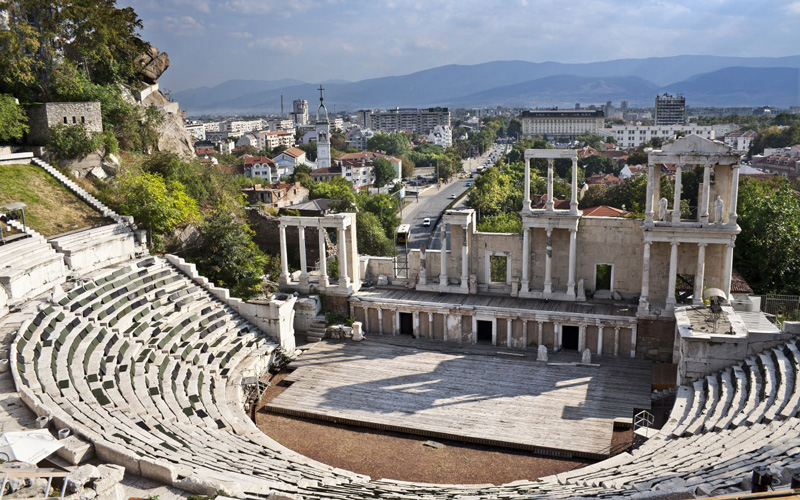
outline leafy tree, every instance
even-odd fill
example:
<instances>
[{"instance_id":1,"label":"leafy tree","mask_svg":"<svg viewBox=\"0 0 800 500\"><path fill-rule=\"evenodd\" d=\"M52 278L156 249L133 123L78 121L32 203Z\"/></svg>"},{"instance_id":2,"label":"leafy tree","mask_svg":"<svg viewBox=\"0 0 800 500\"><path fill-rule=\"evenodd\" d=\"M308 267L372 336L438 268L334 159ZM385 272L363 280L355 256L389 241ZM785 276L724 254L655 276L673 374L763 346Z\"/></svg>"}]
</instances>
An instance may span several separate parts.
<instances>
[{"instance_id":1,"label":"leafy tree","mask_svg":"<svg viewBox=\"0 0 800 500\"><path fill-rule=\"evenodd\" d=\"M478 211L481 217L485 217L502 213L521 210L521 198L514 184L512 176L497 167L488 168L482 175L477 177L467 199L467 206Z\"/></svg>"},{"instance_id":2,"label":"leafy tree","mask_svg":"<svg viewBox=\"0 0 800 500\"><path fill-rule=\"evenodd\" d=\"M235 219L228 211L217 210L199 227L200 237L199 245L192 247L187 254L188 260L196 264L199 272L219 286L229 288L232 294L246 300L259 295L262 291L263 276L267 261L265 254L259 249L252 239L255 234L248 225Z\"/></svg>"},{"instance_id":3,"label":"leafy tree","mask_svg":"<svg viewBox=\"0 0 800 500\"><path fill-rule=\"evenodd\" d=\"M396 177L395 170L390 161L384 158L375 158L373 161L372 167L375 180L374 181L374 187L379 188L384 186Z\"/></svg>"},{"instance_id":4,"label":"leafy tree","mask_svg":"<svg viewBox=\"0 0 800 500\"><path fill-rule=\"evenodd\" d=\"M648 155L644 151L638 150L629 154L628 159L626 163L628 165L647 165L648 161Z\"/></svg>"},{"instance_id":5,"label":"leafy tree","mask_svg":"<svg viewBox=\"0 0 800 500\"><path fill-rule=\"evenodd\" d=\"M9 0L0 2L0 10L8 13L8 30L0 30L0 67L12 69L0 76L0 91L7 92L32 100L39 100L47 96L52 72L63 56L65 63L82 68L93 82L103 84L131 81L138 70L135 63L136 56L143 52L148 45L138 38L136 31L143 26L132 8L116 9L115 0Z\"/></svg>"},{"instance_id":6,"label":"leafy tree","mask_svg":"<svg viewBox=\"0 0 800 500\"><path fill-rule=\"evenodd\" d=\"M147 228L152 246L157 248L163 243L163 236L185 222L197 218L199 214L196 201L186 193L182 184L176 181L165 181L160 175L146 172L139 175L129 175L122 178L119 183L117 194L121 211L127 215L132 215L138 223Z\"/></svg>"},{"instance_id":7,"label":"leafy tree","mask_svg":"<svg viewBox=\"0 0 800 500\"><path fill-rule=\"evenodd\" d=\"M318 182L313 184L310 188L309 198L312 199L324 198L338 200L339 203L333 208L338 212L346 212L351 211L355 208L356 196L351 184L345 179L341 178L337 178L326 182Z\"/></svg>"},{"instance_id":8,"label":"leafy tree","mask_svg":"<svg viewBox=\"0 0 800 500\"><path fill-rule=\"evenodd\" d=\"M0 95L0 143L8 142L22 137L29 130L27 114L17 103L14 97L7 95Z\"/></svg>"},{"instance_id":9,"label":"leafy tree","mask_svg":"<svg viewBox=\"0 0 800 500\"><path fill-rule=\"evenodd\" d=\"M378 133L367 140L367 149L373 151L381 151L387 154L397 156L407 155L411 150L411 145L408 136L402 132L393 132L391 133Z\"/></svg>"},{"instance_id":10,"label":"leafy tree","mask_svg":"<svg viewBox=\"0 0 800 500\"><path fill-rule=\"evenodd\" d=\"M357 204L359 212L369 212L375 215L378 219L385 234L389 239L393 239L395 230L402 220L398 217L399 203L397 197L390 194L380 194L372 195L364 191L357 194Z\"/></svg>"},{"instance_id":11,"label":"leafy tree","mask_svg":"<svg viewBox=\"0 0 800 500\"><path fill-rule=\"evenodd\" d=\"M402 177L406 179L414 177L415 173L415 163L407 156L400 158L402 163Z\"/></svg>"},{"instance_id":12,"label":"leafy tree","mask_svg":"<svg viewBox=\"0 0 800 500\"><path fill-rule=\"evenodd\" d=\"M519 213L515 212L505 212L497 214L483 217L477 227L478 231L484 232L501 233L522 233L522 222Z\"/></svg>"},{"instance_id":13,"label":"leafy tree","mask_svg":"<svg viewBox=\"0 0 800 500\"><path fill-rule=\"evenodd\" d=\"M782 180L776 187L770 183L745 177L740 184L737 211L739 216L737 221L742 230L737 238L735 250L736 267L757 294L800 294L800 209L798 205L798 194L792 190L788 181Z\"/></svg>"},{"instance_id":14,"label":"leafy tree","mask_svg":"<svg viewBox=\"0 0 800 500\"><path fill-rule=\"evenodd\" d=\"M608 157L600 155L591 155L579 161L582 166L585 166L585 175L588 176L600 173L605 174L619 174L620 168L613 163Z\"/></svg>"},{"instance_id":15,"label":"leafy tree","mask_svg":"<svg viewBox=\"0 0 800 500\"><path fill-rule=\"evenodd\" d=\"M800 143L800 122L795 122L791 125L782 129L777 126L772 126L759 131L754 141L752 141L749 153L751 155L763 153L765 148L778 148L791 146Z\"/></svg>"},{"instance_id":16,"label":"leafy tree","mask_svg":"<svg viewBox=\"0 0 800 500\"><path fill-rule=\"evenodd\" d=\"M594 134L578 136L575 140L579 143L584 145L589 146L597 150L603 150L605 141L601 136Z\"/></svg>"},{"instance_id":17,"label":"leafy tree","mask_svg":"<svg viewBox=\"0 0 800 500\"><path fill-rule=\"evenodd\" d=\"M289 177L289 182L292 183L300 181L301 183L306 182L311 179L310 176L312 169L308 165L302 164L297 166L296 166L293 172Z\"/></svg>"},{"instance_id":18,"label":"leafy tree","mask_svg":"<svg viewBox=\"0 0 800 500\"><path fill-rule=\"evenodd\" d=\"M393 255L393 242L391 238L387 237L381 224L377 216L370 212L358 212L356 216L358 248L360 253L375 256L388 256Z\"/></svg>"}]
</instances>

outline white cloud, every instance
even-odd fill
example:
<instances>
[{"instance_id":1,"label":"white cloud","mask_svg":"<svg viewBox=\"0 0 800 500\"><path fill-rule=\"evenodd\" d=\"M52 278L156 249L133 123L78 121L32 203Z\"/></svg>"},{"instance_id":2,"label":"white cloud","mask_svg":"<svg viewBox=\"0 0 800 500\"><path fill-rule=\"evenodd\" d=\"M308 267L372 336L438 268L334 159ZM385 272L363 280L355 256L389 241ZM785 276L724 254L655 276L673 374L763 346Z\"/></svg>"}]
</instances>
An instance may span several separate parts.
<instances>
[{"instance_id":1,"label":"white cloud","mask_svg":"<svg viewBox=\"0 0 800 500\"><path fill-rule=\"evenodd\" d=\"M800 1L796 1L789 4L785 7L788 12L792 14L800 14Z\"/></svg>"},{"instance_id":2,"label":"white cloud","mask_svg":"<svg viewBox=\"0 0 800 500\"><path fill-rule=\"evenodd\" d=\"M145 24L165 33L169 33L179 36L197 36L205 33L205 27L202 22L190 16L184 16L178 17L166 16L161 19L153 20Z\"/></svg>"},{"instance_id":3,"label":"white cloud","mask_svg":"<svg viewBox=\"0 0 800 500\"><path fill-rule=\"evenodd\" d=\"M250 33L246 31L242 32L231 32L227 34L230 36L236 38L248 39L252 39L253 35Z\"/></svg>"},{"instance_id":4,"label":"white cloud","mask_svg":"<svg viewBox=\"0 0 800 500\"><path fill-rule=\"evenodd\" d=\"M304 44L303 41L289 35L278 37L269 37L257 39L249 43L248 46L252 48L259 47L267 47L276 51L292 54L298 54L302 49Z\"/></svg>"}]
</instances>

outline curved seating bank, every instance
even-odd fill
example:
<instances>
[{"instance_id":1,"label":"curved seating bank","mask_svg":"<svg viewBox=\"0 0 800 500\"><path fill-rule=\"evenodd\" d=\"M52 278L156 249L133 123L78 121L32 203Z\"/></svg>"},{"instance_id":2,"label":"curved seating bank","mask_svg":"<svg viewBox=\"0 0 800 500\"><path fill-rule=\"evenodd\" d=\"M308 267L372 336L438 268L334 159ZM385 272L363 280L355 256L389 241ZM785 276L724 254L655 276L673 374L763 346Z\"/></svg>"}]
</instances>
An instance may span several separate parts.
<instances>
[{"instance_id":1,"label":"curved seating bank","mask_svg":"<svg viewBox=\"0 0 800 500\"><path fill-rule=\"evenodd\" d=\"M426 499L603 497L653 495L650 490L704 494L739 487L755 466L768 466L785 484L800 462L800 396L798 343L789 343L751 357L738 365L679 389L672 415L665 427L635 452L622 454L585 468L535 481L519 481L501 486L420 484L372 478L315 462L281 446L254 426L242 409L241 379L254 367L268 363L278 346L235 311L235 301L224 301L226 295L161 258L138 258L143 244L118 223L49 241L36 234L0 247L0 323L7 310L33 310L20 325L9 348L9 366L20 398L39 416L49 417L57 429L65 428L93 443L99 459L125 466L129 472L200 494L214 494L221 489L230 496L265 497L279 493L305 499L422 498ZM97 241L106 240L122 254L91 260ZM68 269L76 276L68 293L60 292Z\"/></svg>"},{"instance_id":2,"label":"curved seating bank","mask_svg":"<svg viewBox=\"0 0 800 500\"><path fill-rule=\"evenodd\" d=\"M243 371L268 357L276 347L263 334L165 260L150 257L98 275L42 309L22 325L10 349L11 368L21 397L38 415L51 417L58 428L66 427L94 443L99 458L123 465L130 471L186 490L207 494L222 490L231 495L266 495L270 492L297 494L303 498L461 498L470 496L484 498L606 496L627 496L652 489L709 493L719 488L737 487L757 464L789 476L800 458L800 390L797 383L800 352L791 342L679 390L677 402L665 429L632 454L626 453L582 469L532 482L522 481L500 486L433 485L379 480L317 463L285 448L258 430L242 410L239 384Z\"/></svg>"}]
</instances>

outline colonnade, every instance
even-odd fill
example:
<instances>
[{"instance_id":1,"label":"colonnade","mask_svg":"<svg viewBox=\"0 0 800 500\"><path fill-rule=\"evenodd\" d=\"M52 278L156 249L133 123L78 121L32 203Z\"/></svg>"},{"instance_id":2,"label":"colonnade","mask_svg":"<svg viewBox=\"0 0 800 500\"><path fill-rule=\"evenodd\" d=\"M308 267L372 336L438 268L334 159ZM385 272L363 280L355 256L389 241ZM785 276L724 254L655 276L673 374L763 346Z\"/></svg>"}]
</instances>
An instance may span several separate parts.
<instances>
[{"instance_id":1,"label":"colonnade","mask_svg":"<svg viewBox=\"0 0 800 500\"><path fill-rule=\"evenodd\" d=\"M310 285L308 269L305 228L316 227L318 231L319 259L319 280L317 284L318 288L333 291L337 289L344 293L349 293L360 285L357 250L355 240L355 214L336 214L323 217L280 217L279 231L281 258L281 266L280 283L282 287L292 288L294 284L305 291ZM297 227L300 264L300 273L297 284L292 283L288 265L288 258L286 228L290 226ZM334 228L337 232L338 272L339 278L336 287L332 290L328 272L326 231ZM347 259L352 259L352 267Z\"/></svg>"},{"instance_id":2,"label":"colonnade","mask_svg":"<svg viewBox=\"0 0 800 500\"><path fill-rule=\"evenodd\" d=\"M566 326L578 326L578 351L589 349L596 354L611 354L635 357L638 327L636 322L628 318L588 321L584 319L564 317L541 317L534 314L528 317L521 315L510 315L499 312L492 313L472 311L460 311L455 313L450 309L430 309L412 305L402 306L359 301L350 302L350 315L363 321L363 331L369 334L388 335L401 335L400 314L406 313L412 315L412 336L420 339L425 331L428 338L440 338L444 341L463 343L477 343L478 321L492 321L492 345L514 348L525 348L544 344L553 349L561 349L563 345L563 331ZM597 341L590 345L586 329L591 326L597 327ZM515 342L512 333L515 322L521 322L521 338ZM461 326L465 318L470 318L471 329L467 337L462 333ZM498 341L498 326L501 322L505 325L506 338L502 343ZM630 345L620 345L621 330L629 331ZM546 340L544 331L547 324L553 324L551 340ZM604 349L609 335L613 335L612 351L607 353ZM385 320L387 313L392 320L389 326ZM440 316L441 331L436 325Z\"/></svg>"}]
</instances>

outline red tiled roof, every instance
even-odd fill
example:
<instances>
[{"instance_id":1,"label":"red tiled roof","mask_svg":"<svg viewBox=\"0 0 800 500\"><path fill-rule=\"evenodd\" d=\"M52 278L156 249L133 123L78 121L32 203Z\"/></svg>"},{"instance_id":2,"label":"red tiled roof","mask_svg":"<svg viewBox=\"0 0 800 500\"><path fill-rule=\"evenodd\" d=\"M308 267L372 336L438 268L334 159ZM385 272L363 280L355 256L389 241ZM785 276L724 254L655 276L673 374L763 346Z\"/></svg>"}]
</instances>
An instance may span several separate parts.
<instances>
[{"instance_id":1,"label":"red tiled roof","mask_svg":"<svg viewBox=\"0 0 800 500\"><path fill-rule=\"evenodd\" d=\"M623 216L626 212L620 209L610 206L603 205L599 206L593 207L583 209L583 216L606 217L618 217Z\"/></svg>"},{"instance_id":2,"label":"red tiled roof","mask_svg":"<svg viewBox=\"0 0 800 500\"><path fill-rule=\"evenodd\" d=\"M753 294L753 290L746 281L739 273L739 272L733 268L731 278L731 293L738 293Z\"/></svg>"},{"instance_id":3,"label":"red tiled roof","mask_svg":"<svg viewBox=\"0 0 800 500\"><path fill-rule=\"evenodd\" d=\"M305 154L306 154L304 150L294 147L290 147L282 152L281 154L286 154L294 158L297 158Z\"/></svg>"},{"instance_id":4,"label":"red tiled roof","mask_svg":"<svg viewBox=\"0 0 800 500\"><path fill-rule=\"evenodd\" d=\"M275 165L273 160L266 156L261 156L243 155L244 163L245 166L250 166L254 164L262 164Z\"/></svg>"}]
</instances>

